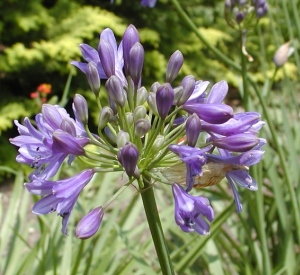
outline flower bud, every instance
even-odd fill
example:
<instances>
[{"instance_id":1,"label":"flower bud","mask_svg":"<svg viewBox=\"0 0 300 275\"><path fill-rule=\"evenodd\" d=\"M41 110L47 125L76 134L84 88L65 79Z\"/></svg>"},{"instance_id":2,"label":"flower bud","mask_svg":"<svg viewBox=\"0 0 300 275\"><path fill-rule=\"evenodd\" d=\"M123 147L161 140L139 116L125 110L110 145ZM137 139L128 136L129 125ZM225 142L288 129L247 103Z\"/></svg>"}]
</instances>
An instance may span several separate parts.
<instances>
[{"instance_id":1,"label":"flower bud","mask_svg":"<svg viewBox=\"0 0 300 275\"><path fill-rule=\"evenodd\" d=\"M167 66L166 77L166 82L170 83L174 82L173 81L177 76L183 64L184 59L182 53L178 50L172 54L170 58Z\"/></svg>"},{"instance_id":2,"label":"flower bud","mask_svg":"<svg viewBox=\"0 0 300 275\"><path fill-rule=\"evenodd\" d=\"M179 87L176 87L173 89L174 93L174 102L178 102L181 97L182 97L183 93L183 87L181 86L177 86Z\"/></svg>"},{"instance_id":3,"label":"flower bud","mask_svg":"<svg viewBox=\"0 0 300 275\"><path fill-rule=\"evenodd\" d=\"M158 135L156 139L153 144L151 152L152 151L153 153L157 153L162 147L164 143L165 139L163 135Z\"/></svg>"},{"instance_id":4,"label":"flower bud","mask_svg":"<svg viewBox=\"0 0 300 275\"><path fill-rule=\"evenodd\" d=\"M137 120L137 122L135 124L135 134L137 137L141 137L143 136L150 130L151 126L150 122L146 119L140 118L142 119Z\"/></svg>"},{"instance_id":5,"label":"flower bud","mask_svg":"<svg viewBox=\"0 0 300 275\"><path fill-rule=\"evenodd\" d=\"M169 83L168 83L161 85L158 89L156 95L156 103L158 112L161 118L164 119L166 118L172 106L174 99L174 93L173 89Z\"/></svg>"},{"instance_id":6,"label":"flower bud","mask_svg":"<svg viewBox=\"0 0 300 275\"><path fill-rule=\"evenodd\" d=\"M104 212L103 208L101 206L94 209L89 213L82 219L81 219L76 228L75 233L76 237L82 239L86 239L92 237L98 230L100 226L101 222L103 218Z\"/></svg>"},{"instance_id":7,"label":"flower bud","mask_svg":"<svg viewBox=\"0 0 300 275\"><path fill-rule=\"evenodd\" d=\"M186 136L188 144L191 147L195 147L196 144L200 133L201 131L201 123L200 119L196 114L192 114L187 120L186 125Z\"/></svg>"},{"instance_id":8,"label":"flower bud","mask_svg":"<svg viewBox=\"0 0 300 275\"><path fill-rule=\"evenodd\" d=\"M150 92L147 99L147 104L148 102L149 107L154 114L157 115L158 115L158 112L156 102L156 93L152 92Z\"/></svg>"},{"instance_id":9,"label":"flower bud","mask_svg":"<svg viewBox=\"0 0 300 275\"><path fill-rule=\"evenodd\" d=\"M86 73L87 79L93 93L98 97L100 89L100 79L98 71L95 64L93 62L89 62L88 64Z\"/></svg>"},{"instance_id":10,"label":"flower bud","mask_svg":"<svg viewBox=\"0 0 300 275\"><path fill-rule=\"evenodd\" d=\"M104 129L104 132L105 134L113 143L117 143L116 136L111 130L110 128L106 126Z\"/></svg>"},{"instance_id":11,"label":"flower bud","mask_svg":"<svg viewBox=\"0 0 300 275\"><path fill-rule=\"evenodd\" d=\"M152 84L150 88L150 92L156 93L158 88L162 85L158 82L156 82Z\"/></svg>"},{"instance_id":12,"label":"flower bud","mask_svg":"<svg viewBox=\"0 0 300 275\"><path fill-rule=\"evenodd\" d=\"M129 54L131 49L135 43L140 42L140 39L139 34L137 30L133 24L129 25L124 33L122 41L123 52L124 64L124 69L127 75L128 73L129 75L129 58L130 60Z\"/></svg>"},{"instance_id":13,"label":"flower bud","mask_svg":"<svg viewBox=\"0 0 300 275\"><path fill-rule=\"evenodd\" d=\"M100 38L99 47L99 54L102 66L105 73L107 77L108 78L115 74L115 55L114 50L111 44L105 40Z\"/></svg>"},{"instance_id":14,"label":"flower bud","mask_svg":"<svg viewBox=\"0 0 300 275\"><path fill-rule=\"evenodd\" d=\"M129 56L129 60L128 73L131 77L136 87L139 83L141 78L142 71L144 59L144 50L142 45L138 42L133 45L134 46L130 49Z\"/></svg>"},{"instance_id":15,"label":"flower bud","mask_svg":"<svg viewBox=\"0 0 300 275\"><path fill-rule=\"evenodd\" d=\"M122 148L127 143L130 141L130 137L128 133L122 130L118 132L117 137L117 146L118 148Z\"/></svg>"},{"instance_id":16,"label":"flower bud","mask_svg":"<svg viewBox=\"0 0 300 275\"><path fill-rule=\"evenodd\" d=\"M193 92L195 88L196 82L194 76L190 75L185 77L184 77L182 81L181 82L181 86L183 87L183 91L182 95L177 102L177 106L181 106L182 105L189 99Z\"/></svg>"},{"instance_id":17,"label":"flower bud","mask_svg":"<svg viewBox=\"0 0 300 275\"><path fill-rule=\"evenodd\" d=\"M284 65L287 61L288 59L293 53L295 49L292 47L290 47L291 43L291 41L288 42L280 46L276 52L274 56L273 61L275 63L276 67L280 67Z\"/></svg>"},{"instance_id":18,"label":"flower bud","mask_svg":"<svg viewBox=\"0 0 300 275\"><path fill-rule=\"evenodd\" d=\"M104 106L101 110L99 115L98 124L98 131L102 130L107 124L113 116L114 114L113 110L109 107L108 106Z\"/></svg>"},{"instance_id":19,"label":"flower bud","mask_svg":"<svg viewBox=\"0 0 300 275\"><path fill-rule=\"evenodd\" d=\"M73 102L77 117L85 126L88 122L88 107L87 103L85 99L82 95L78 94L77 93L74 97Z\"/></svg>"},{"instance_id":20,"label":"flower bud","mask_svg":"<svg viewBox=\"0 0 300 275\"><path fill-rule=\"evenodd\" d=\"M141 105L144 104L148 97L148 92L145 87L142 87L138 89L137 92L137 105Z\"/></svg>"},{"instance_id":21,"label":"flower bud","mask_svg":"<svg viewBox=\"0 0 300 275\"><path fill-rule=\"evenodd\" d=\"M124 92L122 81L117 76L113 75L106 81L106 82L105 86L107 90L109 95L113 101L121 107L124 107L126 103L127 99L125 91Z\"/></svg>"},{"instance_id":22,"label":"flower bud","mask_svg":"<svg viewBox=\"0 0 300 275\"><path fill-rule=\"evenodd\" d=\"M135 120L134 121L134 117L132 113L131 112L127 112L126 115L126 119L128 123L129 126L131 126Z\"/></svg>"},{"instance_id":23,"label":"flower bud","mask_svg":"<svg viewBox=\"0 0 300 275\"><path fill-rule=\"evenodd\" d=\"M134 175L136 171L136 167L139 156L139 152L137 146L130 142L128 142L119 150L118 154L118 158L120 162L124 168L126 172L129 177L134 176Z\"/></svg>"},{"instance_id":24,"label":"flower bud","mask_svg":"<svg viewBox=\"0 0 300 275\"><path fill-rule=\"evenodd\" d=\"M137 106L134 111L133 115L134 119L135 122L140 119L145 118L147 112L146 108L142 105L138 106Z\"/></svg>"}]
</instances>

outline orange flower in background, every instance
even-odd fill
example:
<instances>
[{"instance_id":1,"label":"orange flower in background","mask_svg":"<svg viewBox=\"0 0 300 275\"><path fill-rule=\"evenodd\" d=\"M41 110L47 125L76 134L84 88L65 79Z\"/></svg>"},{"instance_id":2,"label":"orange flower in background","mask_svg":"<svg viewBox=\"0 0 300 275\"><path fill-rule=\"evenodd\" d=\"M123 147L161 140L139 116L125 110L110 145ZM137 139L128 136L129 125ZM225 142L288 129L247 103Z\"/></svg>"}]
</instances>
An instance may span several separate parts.
<instances>
[{"instance_id":1,"label":"orange flower in background","mask_svg":"<svg viewBox=\"0 0 300 275\"><path fill-rule=\"evenodd\" d=\"M40 105L47 102L47 95L51 93L52 86L51 84L43 83L39 85L34 92L30 93L30 98L36 99L37 100L39 105Z\"/></svg>"},{"instance_id":2,"label":"orange flower in background","mask_svg":"<svg viewBox=\"0 0 300 275\"><path fill-rule=\"evenodd\" d=\"M52 85L50 84L42 83L44 84L40 84L37 88L37 91L41 93L47 94L51 93L51 91Z\"/></svg>"}]
</instances>

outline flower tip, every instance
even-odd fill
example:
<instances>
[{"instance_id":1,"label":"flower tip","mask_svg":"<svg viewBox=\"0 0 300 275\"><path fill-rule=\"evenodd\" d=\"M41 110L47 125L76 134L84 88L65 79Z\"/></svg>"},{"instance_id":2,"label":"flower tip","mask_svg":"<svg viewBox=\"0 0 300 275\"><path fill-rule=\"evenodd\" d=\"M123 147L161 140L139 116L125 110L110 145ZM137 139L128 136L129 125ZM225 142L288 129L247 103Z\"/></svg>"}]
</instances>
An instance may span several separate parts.
<instances>
[{"instance_id":1,"label":"flower tip","mask_svg":"<svg viewBox=\"0 0 300 275\"><path fill-rule=\"evenodd\" d=\"M81 220L78 224L75 231L75 236L80 239L87 239L93 236L98 230L100 226L104 213L104 211L102 207L98 207L94 209Z\"/></svg>"},{"instance_id":2,"label":"flower tip","mask_svg":"<svg viewBox=\"0 0 300 275\"><path fill-rule=\"evenodd\" d=\"M276 52L273 58L273 62L274 62L277 68L281 67L286 63L288 59L293 53L295 49L295 48L290 46L292 42L293 41L288 41L288 42L280 46Z\"/></svg>"}]
</instances>

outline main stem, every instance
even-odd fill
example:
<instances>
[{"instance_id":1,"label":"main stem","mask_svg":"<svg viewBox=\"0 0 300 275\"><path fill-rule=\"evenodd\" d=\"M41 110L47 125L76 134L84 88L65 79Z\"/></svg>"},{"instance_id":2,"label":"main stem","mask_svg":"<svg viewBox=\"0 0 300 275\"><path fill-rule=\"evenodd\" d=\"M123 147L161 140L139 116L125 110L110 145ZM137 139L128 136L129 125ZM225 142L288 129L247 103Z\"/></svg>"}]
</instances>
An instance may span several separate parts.
<instances>
[{"instance_id":1,"label":"main stem","mask_svg":"<svg viewBox=\"0 0 300 275\"><path fill-rule=\"evenodd\" d=\"M144 178L144 187L141 191L141 194L146 215L152 237L158 258L161 267L162 275L175 275L173 268L166 242L161 225L153 189L150 183L149 178Z\"/></svg>"}]
</instances>

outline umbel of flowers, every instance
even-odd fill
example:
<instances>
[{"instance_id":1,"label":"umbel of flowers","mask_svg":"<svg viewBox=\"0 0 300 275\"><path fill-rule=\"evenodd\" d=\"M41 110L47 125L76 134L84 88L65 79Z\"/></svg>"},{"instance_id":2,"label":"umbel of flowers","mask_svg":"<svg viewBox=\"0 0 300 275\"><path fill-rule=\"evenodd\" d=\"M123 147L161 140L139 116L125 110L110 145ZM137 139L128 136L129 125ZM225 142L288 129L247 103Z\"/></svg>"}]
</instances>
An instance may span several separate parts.
<instances>
[{"instance_id":1,"label":"umbel of flowers","mask_svg":"<svg viewBox=\"0 0 300 275\"><path fill-rule=\"evenodd\" d=\"M235 28L245 29L249 29L249 27L253 27L257 22L260 18L267 14L268 10L267 0L225 0L225 17L229 25Z\"/></svg>"},{"instance_id":2,"label":"umbel of flowers","mask_svg":"<svg viewBox=\"0 0 300 275\"><path fill-rule=\"evenodd\" d=\"M35 118L35 127L27 117L22 124L16 122L20 135L9 141L19 147L18 162L30 165L33 170L25 186L30 193L44 196L33 206L33 212L40 215L56 211L62 218L62 232L67 235L67 225L75 203L82 190L90 181L95 173L125 171L128 177L128 182L124 187L134 183L142 192L146 184L158 183L170 185L174 196L175 214L175 221L184 232L196 232L200 234L209 234L209 224L214 218L214 212L208 199L202 196L193 196L192 187L204 187L216 184L226 176L232 190L238 213L242 208L236 187L240 186L253 191L257 190L257 182L248 174L249 167L259 162L263 154L262 147L266 142L257 136L263 124L258 113L254 112L234 113L231 107L223 103L229 87L225 81L218 82L207 92L208 82L195 79L192 75L185 76L176 87L173 83L184 61L180 50L171 55L166 70L165 83L153 83L149 90L142 86L141 78L144 59L144 49L140 42L139 33L131 24L126 30L119 46L111 29L102 30L97 50L86 44L79 45L85 62L71 61L77 67L85 74L99 106L98 133L91 133L88 127L88 105L84 97L78 94L73 99L74 119L62 107L45 104ZM118 191L113 198L101 206L98 205L79 222L76 229L76 236L80 238L89 238L97 232L108 204L119 195ZM70 166L76 157L86 161L90 167L69 178L57 180L52 179L66 159ZM109 104L105 107L99 97L101 79L106 79L105 85ZM94 151L89 148L92 143Z\"/></svg>"}]
</instances>

